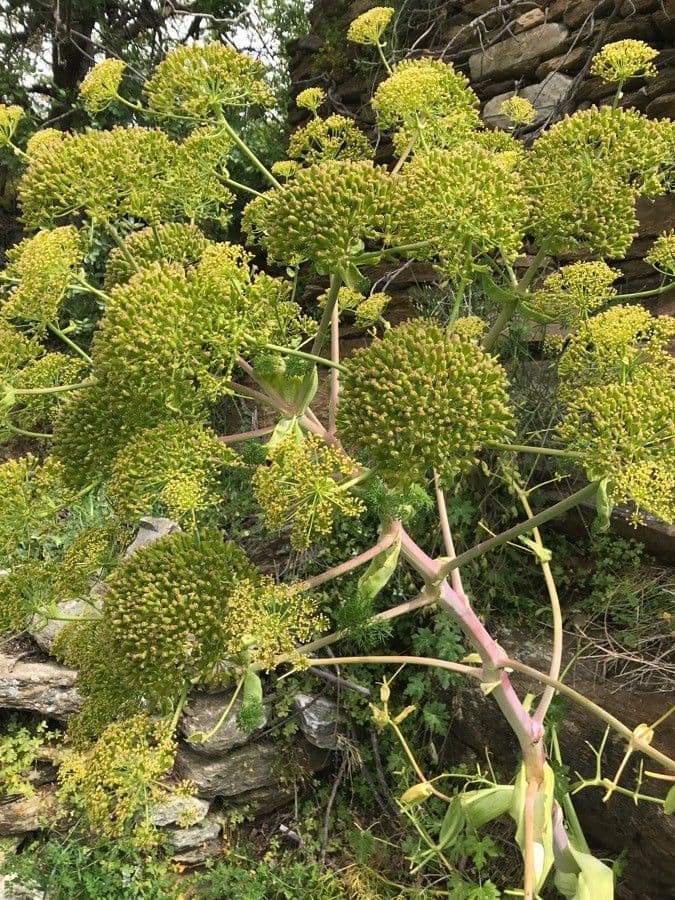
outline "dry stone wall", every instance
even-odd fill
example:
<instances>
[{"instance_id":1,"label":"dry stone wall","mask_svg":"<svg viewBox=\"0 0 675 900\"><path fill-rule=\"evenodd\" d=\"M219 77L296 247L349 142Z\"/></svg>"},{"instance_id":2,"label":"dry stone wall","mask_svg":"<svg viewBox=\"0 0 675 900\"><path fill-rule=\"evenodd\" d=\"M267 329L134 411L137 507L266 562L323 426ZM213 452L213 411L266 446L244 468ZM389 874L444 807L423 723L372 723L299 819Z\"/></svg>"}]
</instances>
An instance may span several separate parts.
<instances>
[{"instance_id":1,"label":"dry stone wall","mask_svg":"<svg viewBox=\"0 0 675 900\"><path fill-rule=\"evenodd\" d=\"M312 32L294 43L291 71L295 92L315 84L326 89L333 110L350 116L375 135L374 118L369 102L374 86L384 73L372 54L349 45L344 38L349 23L366 10L383 2L398 7L396 34L389 44L396 60L409 56L429 56L451 62L469 77L481 102L483 119L488 127L498 128L506 125L498 110L503 101L515 93L527 97L537 109L537 120L522 136L531 141L543 127L577 110L609 102L614 89L590 74L590 59L604 43L629 38L644 40L660 51L656 64L658 75L653 79L631 81L621 102L654 117L675 117L675 0L556 0L550 3L533 0L481 0L438 2L431 0L383 0L379 3L368 0L316 0L310 16ZM640 202L640 234L620 265L624 275L623 291L639 291L655 285L653 270L641 263L649 245L658 233L675 226L675 201L670 197ZM656 313L675 313L675 300L664 298L652 307ZM387 161L391 144L378 135L378 161ZM406 273L416 283L425 283L424 273L413 268ZM301 110L292 110L291 121L298 125L307 115Z\"/></svg>"}]
</instances>

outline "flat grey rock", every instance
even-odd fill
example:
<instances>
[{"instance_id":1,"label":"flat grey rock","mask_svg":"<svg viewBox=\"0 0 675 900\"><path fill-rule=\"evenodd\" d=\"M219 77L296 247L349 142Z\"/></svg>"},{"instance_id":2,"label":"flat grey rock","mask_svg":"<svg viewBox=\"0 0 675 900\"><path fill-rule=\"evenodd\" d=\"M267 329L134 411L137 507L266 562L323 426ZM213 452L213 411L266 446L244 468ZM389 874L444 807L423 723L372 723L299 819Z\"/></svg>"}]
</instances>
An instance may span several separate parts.
<instances>
[{"instance_id":1,"label":"flat grey rock","mask_svg":"<svg viewBox=\"0 0 675 900\"><path fill-rule=\"evenodd\" d=\"M201 822L206 816L210 807L209 801L191 796L177 796L154 806L150 812L150 821L157 826L164 826L178 824L182 822L189 822L191 827Z\"/></svg>"},{"instance_id":2,"label":"flat grey rock","mask_svg":"<svg viewBox=\"0 0 675 900\"><path fill-rule=\"evenodd\" d=\"M338 711L337 704L331 699L323 697L315 697L308 694L300 693L295 696L294 701L300 727L305 737L310 744L321 749L330 750L337 750L339 733L338 724Z\"/></svg>"},{"instance_id":3,"label":"flat grey rock","mask_svg":"<svg viewBox=\"0 0 675 900\"><path fill-rule=\"evenodd\" d=\"M221 824L217 821L210 819L196 826L187 828L172 828L166 829L166 835L170 844L178 851L192 850L218 838L221 832Z\"/></svg>"},{"instance_id":4,"label":"flat grey rock","mask_svg":"<svg viewBox=\"0 0 675 900\"><path fill-rule=\"evenodd\" d=\"M469 61L471 81L490 79L497 81L527 68L528 64L553 54L565 41L568 35L567 26L557 23L545 23L494 44L484 51L478 51L470 56Z\"/></svg>"},{"instance_id":5,"label":"flat grey rock","mask_svg":"<svg viewBox=\"0 0 675 900\"><path fill-rule=\"evenodd\" d=\"M195 753L208 757L221 756L228 751L248 743L254 735L248 734L241 729L237 722L237 716L242 704L241 697L237 698L229 715L214 735L206 741L191 741L190 738L198 733L207 734L216 726L232 699L233 691L226 691L209 694L198 694L191 698L185 709L179 727L181 733ZM264 728L268 719L268 709L266 708L264 718L258 730Z\"/></svg>"},{"instance_id":6,"label":"flat grey rock","mask_svg":"<svg viewBox=\"0 0 675 900\"><path fill-rule=\"evenodd\" d=\"M517 92L511 91L502 93L490 99L483 108L482 117L486 124L505 130L509 129L511 125L510 120L505 116L501 115L500 110L502 103L516 95L530 101L535 109L536 115L532 125L540 124L556 111L556 107L567 94L574 79L559 72L552 72L541 82L528 86Z\"/></svg>"},{"instance_id":7,"label":"flat grey rock","mask_svg":"<svg viewBox=\"0 0 675 900\"><path fill-rule=\"evenodd\" d=\"M186 745L180 745L175 762L175 772L179 778L189 780L195 785L197 794L204 798L212 798L216 797L233 798L243 793L279 782L280 774L276 768L281 761L280 747L277 743L262 742L248 744L230 751L222 757L207 757L194 751Z\"/></svg>"},{"instance_id":8,"label":"flat grey rock","mask_svg":"<svg viewBox=\"0 0 675 900\"><path fill-rule=\"evenodd\" d=\"M181 530L179 524L167 518L159 517L145 517L140 520L138 531L134 539L125 552L124 557L126 559L130 557L136 550L153 543L160 538Z\"/></svg>"},{"instance_id":9,"label":"flat grey rock","mask_svg":"<svg viewBox=\"0 0 675 900\"><path fill-rule=\"evenodd\" d=\"M47 654L51 654L56 640L61 632L70 623L66 621L50 619L45 623L42 617L34 616L28 631L40 648ZM76 616L89 617L95 615L90 603L80 599L63 600L58 605L59 614L66 616Z\"/></svg>"},{"instance_id":10,"label":"flat grey rock","mask_svg":"<svg viewBox=\"0 0 675 900\"><path fill-rule=\"evenodd\" d=\"M20 660L0 653L0 708L31 710L40 714L62 721L80 709L80 697L76 687L77 675L76 671L52 661L42 662L24 662Z\"/></svg>"}]
</instances>

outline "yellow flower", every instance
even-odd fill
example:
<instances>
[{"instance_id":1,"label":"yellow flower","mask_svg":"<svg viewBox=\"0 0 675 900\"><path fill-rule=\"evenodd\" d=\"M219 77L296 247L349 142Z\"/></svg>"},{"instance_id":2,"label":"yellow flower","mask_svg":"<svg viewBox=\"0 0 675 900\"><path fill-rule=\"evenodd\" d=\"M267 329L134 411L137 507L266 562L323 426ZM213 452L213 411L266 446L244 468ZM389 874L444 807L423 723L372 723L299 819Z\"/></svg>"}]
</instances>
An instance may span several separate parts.
<instances>
[{"instance_id":1,"label":"yellow flower","mask_svg":"<svg viewBox=\"0 0 675 900\"><path fill-rule=\"evenodd\" d=\"M658 237L653 244L648 255L647 255L644 260L656 268L675 277L675 228L665 232Z\"/></svg>"},{"instance_id":2,"label":"yellow flower","mask_svg":"<svg viewBox=\"0 0 675 900\"><path fill-rule=\"evenodd\" d=\"M326 93L323 89L316 87L311 87L300 92L296 97L296 105L300 108L307 109L316 114L319 106L323 103L326 97Z\"/></svg>"},{"instance_id":3,"label":"yellow flower","mask_svg":"<svg viewBox=\"0 0 675 900\"><path fill-rule=\"evenodd\" d=\"M502 103L499 110L500 114L509 118L514 126L527 125L531 124L536 117L536 110L530 101L525 98L517 96L513 96Z\"/></svg>"},{"instance_id":4,"label":"yellow flower","mask_svg":"<svg viewBox=\"0 0 675 900\"><path fill-rule=\"evenodd\" d=\"M79 88L79 95L86 110L93 115L102 111L118 96L118 91L126 64L121 60L109 58L95 65L86 75Z\"/></svg>"},{"instance_id":5,"label":"yellow flower","mask_svg":"<svg viewBox=\"0 0 675 900\"><path fill-rule=\"evenodd\" d=\"M608 82L622 82L633 77L651 78L657 76L657 69L652 61L658 56L658 52L643 41L629 39L606 44L593 59L591 70L592 74L597 76Z\"/></svg>"},{"instance_id":6,"label":"yellow flower","mask_svg":"<svg viewBox=\"0 0 675 900\"><path fill-rule=\"evenodd\" d=\"M352 42L364 45L377 45L394 14L395 10L390 7L374 7L355 19L351 24L347 32L347 39Z\"/></svg>"},{"instance_id":7,"label":"yellow flower","mask_svg":"<svg viewBox=\"0 0 675 900\"><path fill-rule=\"evenodd\" d=\"M0 103L0 144L10 141L14 133L19 122L24 114L21 107L14 105L8 106Z\"/></svg>"}]
</instances>

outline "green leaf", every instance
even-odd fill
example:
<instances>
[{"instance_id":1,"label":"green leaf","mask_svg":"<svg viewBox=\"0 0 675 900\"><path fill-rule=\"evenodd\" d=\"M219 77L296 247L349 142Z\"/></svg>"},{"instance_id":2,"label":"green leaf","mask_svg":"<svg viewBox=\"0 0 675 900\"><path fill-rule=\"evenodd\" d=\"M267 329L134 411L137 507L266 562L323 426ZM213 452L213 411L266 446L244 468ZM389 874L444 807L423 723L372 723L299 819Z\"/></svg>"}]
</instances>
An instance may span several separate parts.
<instances>
[{"instance_id":1,"label":"green leaf","mask_svg":"<svg viewBox=\"0 0 675 900\"><path fill-rule=\"evenodd\" d=\"M377 596L387 583L396 569L400 553L401 543L399 538L389 547L384 550L373 559L358 583L358 592L361 597L370 600Z\"/></svg>"},{"instance_id":2,"label":"green leaf","mask_svg":"<svg viewBox=\"0 0 675 900\"><path fill-rule=\"evenodd\" d=\"M609 478L605 477L600 481L596 497L596 506L597 516L595 525L597 531L602 532L608 531L610 527L610 521L613 508L613 503L609 500L608 493Z\"/></svg>"},{"instance_id":3,"label":"green leaf","mask_svg":"<svg viewBox=\"0 0 675 900\"><path fill-rule=\"evenodd\" d=\"M520 302L520 295L512 290L504 288L498 285L486 274L481 274L481 283L484 291L490 299L500 305L510 304L514 302Z\"/></svg>"},{"instance_id":4,"label":"green leaf","mask_svg":"<svg viewBox=\"0 0 675 900\"><path fill-rule=\"evenodd\" d=\"M292 438L296 443L300 443L303 437L301 429L295 416L290 418L282 418L275 427L266 446L270 449L274 448L287 438Z\"/></svg>"},{"instance_id":5,"label":"green leaf","mask_svg":"<svg viewBox=\"0 0 675 900\"><path fill-rule=\"evenodd\" d=\"M512 805L515 790L513 785L496 785L495 787L483 788L464 792L460 797L463 811L469 824L475 829L479 829L489 822L497 818L510 810Z\"/></svg>"},{"instance_id":6,"label":"green leaf","mask_svg":"<svg viewBox=\"0 0 675 900\"><path fill-rule=\"evenodd\" d=\"M260 676L254 671L248 670L245 675L242 696L242 702L244 706L252 703L262 703L263 697L263 686Z\"/></svg>"},{"instance_id":7,"label":"green leaf","mask_svg":"<svg viewBox=\"0 0 675 900\"><path fill-rule=\"evenodd\" d=\"M549 324L556 321L555 317L547 315L532 308L522 301L519 305L519 312L526 318L540 324Z\"/></svg>"},{"instance_id":8,"label":"green leaf","mask_svg":"<svg viewBox=\"0 0 675 900\"><path fill-rule=\"evenodd\" d=\"M552 818L555 783L555 776L550 764L544 764L543 781L540 785L534 800L534 855L536 888L538 892L544 883L554 861L552 836L553 822ZM527 790L527 781L525 767L523 763L516 779L510 813L517 825L516 840L523 854L525 844L525 826L524 815Z\"/></svg>"},{"instance_id":9,"label":"green leaf","mask_svg":"<svg viewBox=\"0 0 675 900\"><path fill-rule=\"evenodd\" d=\"M578 869L578 873L556 872L555 879L555 885L567 900L614 900L614 877L611 869L590 854L577 850L570 841L568 848L573 859Z\"/></svg>"},{"instance_id":10,"label":"green leaf","mask_svg":"<svg viewBox=\"0 0 675 900\"><path fill-rule=\"evenodd\" d=\"M671 814L675 813L675 784L670 789L665 800L664 808L665 814Z\"/></svg>"}]
</instances>

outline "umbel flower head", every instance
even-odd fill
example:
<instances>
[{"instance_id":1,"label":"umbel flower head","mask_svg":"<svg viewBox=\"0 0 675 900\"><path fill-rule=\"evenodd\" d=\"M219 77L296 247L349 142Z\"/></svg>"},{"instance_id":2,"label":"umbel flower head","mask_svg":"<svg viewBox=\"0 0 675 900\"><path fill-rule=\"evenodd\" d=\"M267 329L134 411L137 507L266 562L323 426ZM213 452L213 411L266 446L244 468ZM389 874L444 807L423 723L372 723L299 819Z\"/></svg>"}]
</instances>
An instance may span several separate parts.
<instances>
[{"instance_id":1,"label":"umbel flower head","mask_svg":"<svg viewBox=\"0 0 675 900\"><path fill-rule=\"evenodd\" d=\"M648 254L644 260L661 271L675 278L675 228L663 233L655 240Z\"/></svg>"},{"instance_id":2,"label":"umbel flower head","mask_svg":"<svg viewBox=\"0 0 675 900\"><path fill-rule=\"evenodd\" d=\"M368 139L350 119L340 115L332 115L324 119L315 118L294 132L289 142L288 155L291 159L301 160L307 165L330 159L341 159L358 161L372 159L373 150Z\"/></svg>"},{"instance_id":3,"label":"umbel flower head","mask_svg":"<svg viewBox=\"0 0 675 900\"><path fill-rule=\"evenodd\" d=\"M109 58L96 64L86 75L79 88L79 96L85 108L91 115L95 115L103 110L117 98L122 77L126 64L121 60Z\"/></svg>"},{"instance_id":4,"label":"umbel flower head","mask_svg":"<svg viewBox=\"0 0 675 900\"><path fill-rule=\"evenodd\" d=\"M390 296L383 292L376 292L366 296L357 291L343 285L339 290L337 300L339 309L343 311L348 310L354 314L356 324L360 327L365 327L375 324L380 318L384 310L391 300ZM327 292L317 297L320 307L324 307L328 297Z\"/></svg>"},{"instance_id":5,"label":"umbel flower head","mask_svg":"<svg viewBox=\"0 0 675 900\"><path fill-rule=\"evenodd\" d=\"M220 501L219 489L219 477L224 467L234 466L237 462L236 453L221 443L214 432L198 424L175 421L169 421L137 433L115 458L107 488L107 494L116 511L124 520L135 521L143 514L154 512L181 521L212 511Z\"/></svg>"},{"instance_id":6,"label":"umbel flower head","mask_svg":"<svg viewBox=\"0 0 675 900\"><path fill-rule=\"evenodd\" d=\"M583 322L571 338L559 362L558 369L561 378L560 395L565 397L581 385L605 385L611 382L624 384L647 370L655 375L669 377L675 370L675 362L667 350L668 344L675 334L675 319L669 316L654 317L641 305L618 305Z\"/></svg>"},{"instance_id":7,"label":"umbel flower head","mask_svg":"<svg viewBox=\"0 0 675 900\"><path fill-rule=\"evenodd\" d=\"M83 359L58 352L49 352L29 362L15 374L12 380L12 387L19 389L47 388L67 384L77 383L84 378L88 367ZM17 395L11 411L11 424L30 431L43 431L50 423L67 396L67 393L44 393L46 394ZM0 435L3 428L0 424Z\"/></svg>"},{"instance_id":8,"label":"umbel flower head","mask_svg":"<svg viewBox=\"0 0 675 900\"><path fill-rule=\"evenodd\" d=\"M229 658L236 658L244 649L252 663L260 663L269 669L274 667L275 658L283 654L292 654L295 646L307 642L328 628L328 620L318 611L316 603L309 594L297 591L292 586L276 584L272 578L262 576L256 582L246 579L240 580L230 595L229 614L227 621L228 632L231 636L226 651Z\"/></svg>"},{"instance_id":9,"label":"umbel flower head","mask_svg":"<svg viewBox=\"0 0 675 900\"><path fill-rule=\"evenodd\" d=\"M457 72L452 65L438 60L423 58L415 60L404 60L396 65L391 75L380 83L372 99L372 105L377 114L379 127L385 130L395 129L394 146L397 153L401 153L411 140L414 144L416 153L439 147L448 148L460 143L481 126L478 110L479 101L464 75Z\"/></svg>"},{"instance_id":10,"label":"umbel flower head","mask_svg":"<svg viewBox=\"0 0 675 900\"><path fill-rule=\"evenodd\" d=\"M536 117L536 110L530 101L523 97L517 96L512 96L502 103L499 110L500 114L509 118L514 126L519 126L532 124Z\"/></svg>"},{"instance_id":11,"label":"umbel flower head","mask_svg":"<svg viewBox=\"0 0 675 900\"><path fill-rule=\"evenodd\" d=\"M653 60L658 56L658 52L643 41L631 39L608 43L596 54L592 61L591 70L592 74L599 77L608 82L623 82L634 77L650 78L658 75Z\"/></svg>"},{"instance_id":12,"label":"umbel flower head","mask_svg":"<svg viewBox=\"0 0 675 900\"><path fill-rule=\"evenodd\" d=\"M430 258L439 257L441 268L455 279L469 278L475 263L480 257L499 251L510 261L519 254L528 220L528 206L517 175L507 175L496 165L492 154L468 142L452 150L434 150L414 158L403 170L397 182L400 204L398 240L403 244L427 241L428 249L415 251Z\"/></svg>"},{"instance_id":13,"label":"umbel flower head","mask_svg":"<svg viewBox=\"0 0 675 900\"><path fill-rule=\"evenodd\" d=\"M381 40L382 36L394 14L395 10L391 7L376 6L357 17L351 24L347 32L347 39L352 42L364 45L377 45Z\"/></svg>"},{"instance_id":14,"label":"umbel flower head","mask_svg":"<svg viewBox=\"0 0 675 900\"><path fill-rule=\"evenodd\" d=\"M603 261L573 263L563 267L546 278L539 290L527 298L527 306L552 320L557 320L569 325L575 324L615 297L617 292L612 283L621 275L618 271L613 269Z\"/></svg>"},{"instance_id":15,"label":"umbel flower head","mask_svg":"<svg viewBox=\"0 0 675 900\"><path fill-rule=\"evenodd\" d=\"M15 371L42 353L42 347L35 339L20 332L0 317L0 381L6 377L11 381Z\"/></svg>"},{"instance_id":16,"label":"umbel flower head","mask_svg":"<svg viewBox=\"0 0 675 900\"><path fill-rule=\"evenodd\" d=\"M270 106L274 100L274 96L265 80L265 67L259 61L224 44L212 43L204 45L181 46L169 52L165 58L157 67L145 86L145 93L150 111L157 116L185 115L200 120L214 120L223 109L241 109L253 105Z\"/></svg>"},{"instance_id":17,"label":"umbel flower head","mask_svg":"<svg viewBox=\"0 0 675 900\"><path fill-rule=\"evenodd\" d=\"M37 332L43 331L47 324L57 321L61 303L83 256L80 234L74 226L64 226L50 231L40 231L35 236L25 239L7 253L8 265L5 271L5 276L18 282L16 286L1 307L1 313L4 318L31 324Z\"/></svg>"},{"instance_id":18,"label":"umbel flower head","mask_svg":"<svg viewBox=\"0 0 675 900\"><path fill-rule=\"evenodd\" d=\"M521 168L527 193L533 200L531 229L538 243L545 241L551 249L574 252L581 250L613 257L622 257L637 232L635 201L639 195L655 196L665 191L668 165L672 165L672 125L666 120L649 120L634 109L593 108L576 113L557 123L536 141Z\"/></svg>"},{"instance_id":19,"label":"umbel flower head","mask_svg":"<svg viewBox=\"0 0 675 900\"><path fill-rule=\"evenodd\" d=\"M198 264L206 248L212 244L195 225L186 223L168 223L154 227L147 227L128 235L123 242L126 253L119 247L115 247L108 256L106 265L104 286L107 292L117 285L126 283L138 269L143 269L156 262L176 263L186 270ZM129 255L137 265L135 266L128 260Z\"/></svg>"},{"instance_id":20,"label":"umbel flower head","mask_svg":"<svg viewBox=\"0 0 675 900\"><path fill-rule=\"evenodd\" d=\"M457 335L462 338L480 341L487 330L489 324L479 316L473 315L457 318L452 326L452 333Z\"/></svg>"},{"instance_id":21,"label":"umbel flower head","mask_svg":"<svg viewBox=\"0 0 675 900\"><path fill-rule=\"evenodd\" d=\"M109 579L104 608L104 618L110 629L115 651L127 661L131 683L152 700L176 696L186 682L219 683L225 676L220 666L232 637L226 624L232 590L243 577L255 582L260 578L242 550L230 542L224 542L220 533L213 529L190 534L175 532L134 553Z\"/></svg>"},{"instance_id":22,"label":"umbel flower head","mask_svg":"<svg viewBox=\"0 0 675 900\"><path fill-rule=\"evenodd\" d=\"M320 537L331 533L336 516L356 517L364 511L362 503L348 492L345 482L348 476L354 476L355 464L348 456L311 434L307 434L300 441L290 436L270 451L270 462L259 467L253 478L255 498L262 508L267 527L274 530L290 524L292 528L291 541L295 549L304 550Z\"/></svg>"},{"instance_id":23,"label":"umbel flower head","mask_svg":"<svg viewBox=\"0 0 675 900\"><path fill-rule=\"evenodd\" d=\"M4 144L10 141L13 136L19 122L25 113L22 108L15 105L9 105L0 104L0 145Z\"/></svg>"},{"instance_id":24,"label":"umbel flower head","mask_svg":"<svg viewBox=\"0 0 675 900\"><path fill-rule=\"evenodd\" d=\"M295 99L296 105L300 108L307 109L316 115L319 107L326 100L326 93L322 88L315 87L305 89L298 94Z\"/></svg>"},{"instance_id":25,"label":"umbel flower head","mask_svg":"<svg viewBox=\"0 0 675 900\"><path fill-rule=\"evenodd\" d=\"M499 363L472 340L449 335L431 320L416 319L392 329L365 349L356 351L345 363L347 371L343 379L338 419L339 431L346 444L357 446L387 474L404 481L423 481L428 470L435 468L443 475L452 476L466 472L475 464L480 450L491 442L503 441L512 431L514 420L509 404L506 375Z\"/></svg>"},{"instance_id":26,"label":"umbel flower head","mask_svg":"<svg viewBox=\"0 0 675 900\"><path fill-rule=\"evenodd\" d=\"M381 240L388 238L395 186L383 168L364 161L331 160L300 170L285 186L274 188L247 205L242 220L242 227L251 240L256 239L267 251L270 260L292 264L310 260L323 269L335 269L345 264L351 256L360 251L366 239Z\"/></svg>"},{"instance_id":27,"label":"umbel flower head","mask_svg":"<svg viewBox=\"0 0 675 900\"><path fill-rule=\"evenodd\" d=\"M595 383L576 391L567 402L567 413L557 432L557 438L571 449L582 454L590 479L610 478L608 496L612 503L633 502L636 506L635 519L643 509L669 523L675 522L675 435L672 428L675 421L675 382L665 371L644 370L630 382Z\"/></svg>"}]
</instances>

